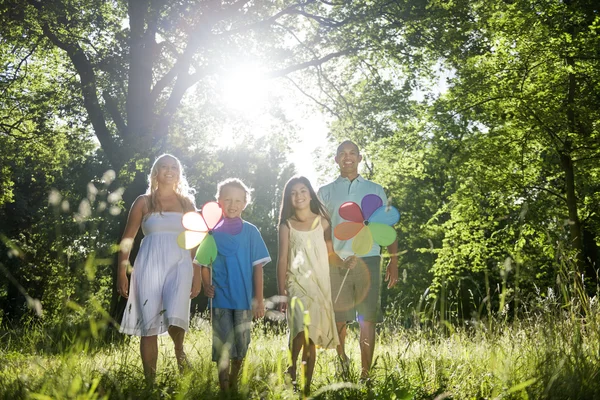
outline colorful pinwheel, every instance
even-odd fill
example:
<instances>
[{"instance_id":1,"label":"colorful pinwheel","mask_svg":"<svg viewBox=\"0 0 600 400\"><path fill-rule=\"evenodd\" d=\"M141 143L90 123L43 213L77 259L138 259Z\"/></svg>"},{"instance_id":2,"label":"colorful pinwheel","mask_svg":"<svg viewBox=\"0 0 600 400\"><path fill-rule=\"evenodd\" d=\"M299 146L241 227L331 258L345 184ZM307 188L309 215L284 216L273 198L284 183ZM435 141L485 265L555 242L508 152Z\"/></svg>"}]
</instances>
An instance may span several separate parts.
<instances>
[{"instance_id":1,"label":"colorful pinwheel","mask_svg":"<svg viewBox=\"0 0 600 400\"><path fill-rule=\"evenodd\" d=\"M346 202L341 205L339 209L340 216L348 221L338 224L334 230L334 236L340 240L353 240L352 245L352 249L356 255L363 255L368 253L371 249L374 241L381 246L387 246L393 243L396 238L396 231L391 227L399 221L400 215L397 209L392 206L384 205L382 200L378 195L370 194L363 197L360 208L355 202Z\"/></svg>"},{"instance_id":2,"label":"colorful pinwheel","mask_svg":"<svg viewBox=\"0 0 600 400\"><path fill-rule=\"evenodd\" d=\"M233 254L237 249L237 241L232 237L242 231L243 223L239 217L233 218L224 218L221 208L217 202L208 202L202 208L201 213L191 212L185 213L181 222L186 230L179 235L178 240L179 246L186 249L191 249L199 245L195 258L201 265L211 265L218 253L225 255Z\"/></svg>"}]
</instances>

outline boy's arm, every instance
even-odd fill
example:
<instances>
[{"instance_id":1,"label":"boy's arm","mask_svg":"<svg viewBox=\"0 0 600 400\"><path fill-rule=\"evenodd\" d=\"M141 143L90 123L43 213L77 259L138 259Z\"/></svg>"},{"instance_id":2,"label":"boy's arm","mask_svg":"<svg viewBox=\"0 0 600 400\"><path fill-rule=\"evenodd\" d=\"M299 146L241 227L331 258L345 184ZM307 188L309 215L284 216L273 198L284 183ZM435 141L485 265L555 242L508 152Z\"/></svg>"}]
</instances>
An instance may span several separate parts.
<instances>
[{"instance_id":1,"label":"boy's arm","mask_svg":"<svg viewBox=\"0 0 600 400\"><path fill-rule=\"evenodd\" d=\"M277 278L279 301L279 310L282 312L286 312L287 306L287 300L286 279L288 260L289 236L289 228L283 224L279 228L279 243L278 250L277 273Z\"/></svg>"},{"instance_id":2,"label":"boy's arm","mask_svg":"<svg viewBox=\"0 0 600 400\"><path fill-rule=\"evenodd\" d=\"M254 297L252 302L253 310L253 314L254 318L262 318L265 314L265 310L263 294L263 263L259 263L253 267L253 285Z\"/></svg>"},{"instance_id":3,"label":"boy's arm","mask_svg":"<svg viewBox=\"0 0 600 400\"><path fill-rule=\"evenodd\" d=\"M211 283L210 269L206 266L201 266L201 271L202 279L205 295L210 298L214 298L214 287ZM198 266L198 263L194 263L195 266Z\"/></svg>"}]
</instances>

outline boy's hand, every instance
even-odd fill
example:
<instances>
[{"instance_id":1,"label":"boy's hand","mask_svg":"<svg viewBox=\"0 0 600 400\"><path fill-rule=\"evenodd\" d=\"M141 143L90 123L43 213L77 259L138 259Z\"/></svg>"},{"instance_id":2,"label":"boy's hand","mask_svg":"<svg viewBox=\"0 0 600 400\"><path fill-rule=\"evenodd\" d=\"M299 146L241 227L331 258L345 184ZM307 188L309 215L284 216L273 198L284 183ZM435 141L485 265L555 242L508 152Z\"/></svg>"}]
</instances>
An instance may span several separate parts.
<instances>
[{"instance_id":1,"label":"boy's hand","mask_svg":"<svg viewBox=\"0 0 600 400\"><path fill-rule=\"evenodd\" d=\"M263 299L258 299L254 298L252 303L253 305L253 316L256 320L257 319L263 318L265 314L265 310L264 301Z\"/></svg>"},{"instance_id":2,"label":"boy's hand","mask_svg":"<svg viewBox=\"0 0 600 400\"><path fill-rule=\"evenodd\" d=\"M210 298L214 298L214 292L215 294L214 285L207 284L209 285L204 285L204 288L205 296Z\"/></svg>"},{"instance_id":3,"label":"boy's hand","mask_svg":"<svg viewBox=\"0 0 600 400\"><path fill-rule=\"evenodd\" d=\"M343 261L344 268L350 269L354 269L357 263L358 259L356 256L353 255L348 257Z\"/></svg>"},{"instance_id":4,"label":"boy's hand","mask_svg":"<svg viewBox=\"0 0 600 400\"><path fill-rule=\"evenodd\" d=\"M288 299L286 294L282 294L284 295L279 295L278 302L279 302L279 306L278 307L280 312L284 313L287 311L288 303Z\"/></svg>"}]
</instances>

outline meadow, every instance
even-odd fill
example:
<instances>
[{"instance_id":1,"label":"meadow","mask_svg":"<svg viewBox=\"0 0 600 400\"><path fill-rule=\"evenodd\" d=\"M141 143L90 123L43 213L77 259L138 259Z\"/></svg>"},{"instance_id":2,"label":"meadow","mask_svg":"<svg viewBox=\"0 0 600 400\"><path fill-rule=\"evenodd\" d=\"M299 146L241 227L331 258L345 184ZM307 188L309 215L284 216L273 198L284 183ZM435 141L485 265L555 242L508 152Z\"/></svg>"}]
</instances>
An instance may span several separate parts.
<instances>
[{"instance_id":1,"label":"meadow","mask_svg":"<svg viewBox=\"0 0 600 400\"><path fill-rule=\"evenodd\" d=\"M405 328L398 318L388 317L379 328L372 379L366 383L358 380L360 357L356 328L349 331L348 349L352 362L350 371L342 376L336 372L336 354L334 350L319 350L310 397L320 399L600 399L600 330L597 297L588 298L584 307L567 306L550 290L518 318L499 315L491 319L474 319L461 324L427 321ZM226 396L219 394L216 367L211 361L211 332L207 319L195 316L185 346L191 366L182 374L178 373L169 337L161 337L157 380L153 387L147 387L144 381L138 348L139 339L118 337L111 340L102 339L102 329L95 323L51 328L32 322L26 330L3 331L0 341L0 399L200 399L221 398L244 399L294 399L303 397L292 386L284 371L288 364L285 326L266 322L255 323L250 351L243 368L239 390Z\"/></svg>"}]
</instances>

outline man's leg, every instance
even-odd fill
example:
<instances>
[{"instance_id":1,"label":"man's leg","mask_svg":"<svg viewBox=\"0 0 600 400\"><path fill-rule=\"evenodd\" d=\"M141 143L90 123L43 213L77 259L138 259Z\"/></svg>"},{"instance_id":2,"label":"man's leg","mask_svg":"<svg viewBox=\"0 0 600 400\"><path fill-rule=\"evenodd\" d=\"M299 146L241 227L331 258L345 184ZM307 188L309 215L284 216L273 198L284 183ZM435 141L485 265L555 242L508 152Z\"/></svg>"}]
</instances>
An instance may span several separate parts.
<instances>
[{"instance_id":1,"label":"man's leg","mask_svg":"<svg viewBox=\"0 0 600 400\"><path fill-rule=\"evenodd\" d=\"M361 378L368 378L370 369L372 364L375 344L375 323L370 321L360 321L360 339L361 361L362 370L361 371Z\"/></svg>"}]
</instances>

